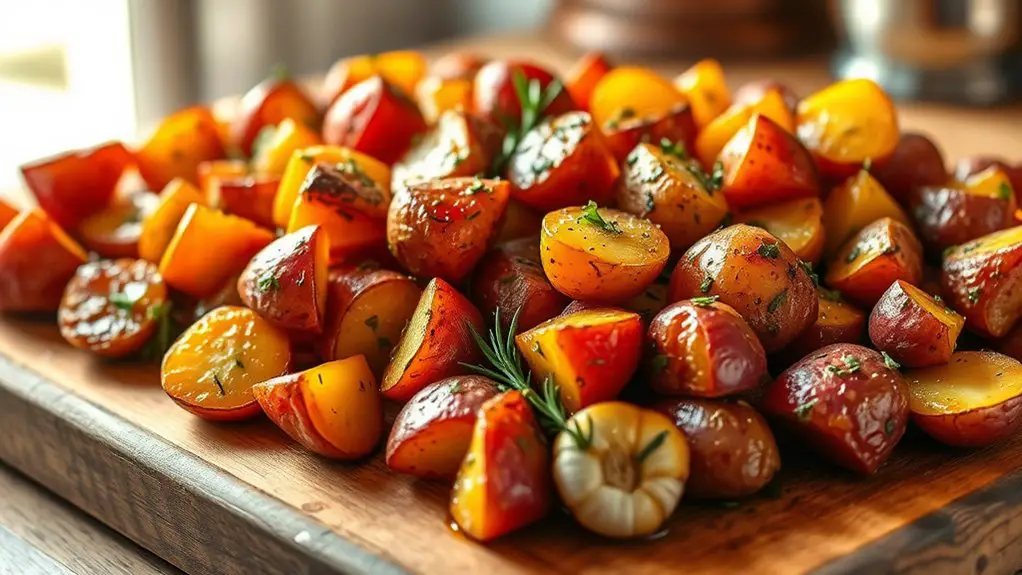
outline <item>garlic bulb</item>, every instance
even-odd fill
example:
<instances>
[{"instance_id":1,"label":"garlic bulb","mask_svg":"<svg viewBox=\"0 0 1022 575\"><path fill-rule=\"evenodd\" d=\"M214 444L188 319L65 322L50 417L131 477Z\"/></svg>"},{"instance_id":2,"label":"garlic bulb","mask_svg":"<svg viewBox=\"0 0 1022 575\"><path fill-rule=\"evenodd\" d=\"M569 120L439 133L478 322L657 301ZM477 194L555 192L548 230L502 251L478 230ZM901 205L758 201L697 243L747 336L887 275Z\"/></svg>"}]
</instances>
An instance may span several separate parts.
<instances>
[{"instance_id":1,"label":"garlic bulb","mask_svg":"<svg viewBox=\"0 0 1022 575\"><path fill-rule=\"evenodd\" d=\"M575 414L566 424L574 433L562 432L555 438L553 476L561 498L570 509L578 522L591 531L610 537L626 538L650 535L656 532L677 506L689 474L689 449L683 433L666 417L659 413L622 402L607 402L593 405Z\"/></svg>"}]
</instances>

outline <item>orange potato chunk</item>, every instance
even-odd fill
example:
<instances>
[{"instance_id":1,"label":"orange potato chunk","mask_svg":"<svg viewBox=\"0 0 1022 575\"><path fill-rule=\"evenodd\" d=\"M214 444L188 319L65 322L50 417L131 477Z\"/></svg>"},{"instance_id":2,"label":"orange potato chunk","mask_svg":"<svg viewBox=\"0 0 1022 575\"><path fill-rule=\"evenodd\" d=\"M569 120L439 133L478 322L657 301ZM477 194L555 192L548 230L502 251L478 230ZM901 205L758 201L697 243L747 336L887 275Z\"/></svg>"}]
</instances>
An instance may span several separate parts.
<instances>
[{"instance_id":1,"label":"orange potato chunk","mask_svg":"<svg viewBox=\"0 0 1022 575\"><path fill-rule=\"evenodd\" d=\"M216 121L207 107L195 106L178 111L166 117L142 147L134 152L139 171L150 190L161 190L175 178L181 178L193 184L198 184L198 167L204 162L218 160L226 156Z\"/></svg>"},{"instance_id":2,"label":"orange potato chunk","mask_svg":"<svg viewBox=\"0 0 1022 575\"><path fill-rule=\"evenodd\" d=\"M605 130L609 123L618 122L623 118L640 117L662 117L669 113L676 107L687 103L687 99L667 80L650 69L637 67L619 67L610 71L600 79L593 88L589 103L589 110L592 115L596 125L601 130Z\"/></svg>"},{"instance_id":3,"label":"orange potato chunk","mask_svg":"<svg viewBox=\"0 0 1022 575\"><path fill-rule=\"evenodd\" d=\"M283 175L293 152L322 144L319 133L308 126L292 118L286 118L272 130L272 135L260 142L260 146L254 152L251 164L254 171L261 174Z\"/></svg>"},{"instance_id":4,"label":"orange potato chunk","mask_svg":"<svg viewBox=\"0 0 1022 575\"><path fill-rule=\"evenodd\" d=\"M790 133L794 133L794 116L786 104L783 95L777 88L766 91L760 100L754 103L733 105L714 119L700 131L695 143L695 154L705 167L712 166L730 139L757 113L771 120Z\"/></svg>"},{"instance_id":5,"label":"orange potato chunk","mask_svg":"<svg viewBox=\"0 0 1022 575\"><path fill-rule=\"evenodd\" d=\"M679 91L686 96L691 106L697 126L702 129L714 119L723 113L731 104L731 94L726 83L723 70L719 62L711 57L698 62L675 79L674 84Z\"/></svg>"},{"instance_id":6,"label":"orange potato chunk","mask_svg":"<svg viewBox=\"0 0 1022 575\"><path fill-rule=\"evenodd\" d=\"M0 232L0 312L47 312L56 310L59 306L66 284L74 276L76 269L88 259L86 252L41 210L29 210L21 213Z\"/></svg>"},{"instance_id":7,"label":"orange potato chunk","mask_svg":"<svg viewBox=\"0 0 1022 575\"><path fill-rule=\"evenodd\" d=\"M866 169L862 169L833 189L824 202L823 207L823 222L826 233L824 252L827 258L831 258L848 239L869 224L881 218L888 217L910 227L912 222L895 200Z\"/></svg>"},{"instance_id":8,"label":"orange potato chunk","mask_svg":"<svg viewBox=\"0 0 1022 575\"><path fill-rule=\"evenodd\" d=\"M887 217L875 221L861 230L842 247L829 262L826 278L827 285L838 290L854 301L866 306L873 306L893 282L900 279L912 284L918 284L922 278L922 246L910 228L898 221Z\"/></svg>"},{"instance_id":9,"label":"orange potato chunk","mask_svg":"<svg viewBox=\"0 0 1022 575\"><path fill-rule=\"evenodd\" d=\"M377 54L368 54L345 58L338 61L330 68L324 80L322 91L325 103L330 104L349 88L375 75L379 75L408 95L414 94L416 88L428 69L428 63L421 53L413 51L391 51Z\"/></svg>"},{"instance_id":10,"label":"orange potato chunk","mask_svg":"<svg viewBox=\"0 0 1022 575\"><path fill-rule=\"evenodd\" d=\"M185 213L191 204L206 205L206 200L195 186L183 179L174 179L161 192L159 205L148 216L143 219L140 234L138 240L138 251L141 258L155 263L159 263L177 228Z\"/></svg>"},{"instance_id":11,"label":"orange potato chunk","mask_svg":"<svg viewBox=\"0 0 1022 575\"><path fill-rule=\"evenodd\" d=\"M763 228L788 245L799 259L815 264L819 263L822 258L826 235L823 223L823 207L818 197L798 199L742 212L737 216L737 222Z\"/></svg>"}]
</instances>

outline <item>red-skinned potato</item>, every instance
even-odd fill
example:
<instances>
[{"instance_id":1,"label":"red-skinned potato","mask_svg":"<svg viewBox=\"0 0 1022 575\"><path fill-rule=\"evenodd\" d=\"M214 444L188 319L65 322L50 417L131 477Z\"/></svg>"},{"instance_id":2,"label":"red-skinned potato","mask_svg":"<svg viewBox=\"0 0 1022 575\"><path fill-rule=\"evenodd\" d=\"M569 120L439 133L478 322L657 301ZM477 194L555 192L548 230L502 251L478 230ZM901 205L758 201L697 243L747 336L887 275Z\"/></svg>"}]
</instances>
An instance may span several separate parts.
<instances>
[{"instance_id":1,"label":"red-skinned potato","mask_svg":"<svg viewBox=\"0 0 1022 575\"><path fill-rule=\"evenodd\" d=\"M815 285L807 265L799 261L789 247L763 229L741 224L737 224L710 234L689 248L678 262L672 274L667 300L673 302L689 298L718 295L719 301L733 307L749 323L768 353L782 349L815 321L819 309Z\"/></svg>"},{"instance_id":2,"label":"red-skinned potato","mask_svg":"<svg viewBox=\"0 0 1022 575\"><path fill-rule=\"evenodd\" d=\"M427 284L383 374L381 389L384 396L394 401L407 401L427 385L448 377L466 373L463 363L470 364L480 359L480 352L472 335L472 329L484 334L484 323L479 311L462 295L443 279L435 278Z\"/></svg>"},{"instance_id":3,"label":"red-skinned potato","mask_svg":"<svg viewBox=\"0 0 1022 575\"><path fill-rule=\"evenodd\" d=\"M894 199L867 170L863 169L831 190L824 202L823 224L826 231L825 244L825 257L830 258L854 235L863 228L881 218L888 217L911 227L911 220Z\"/></svg>"},{"instance_id":4,"label":"red-skinned potato","mask_svg":"<svg viewBox=\"0 0 1022 575\"><path fill-rule=\"evenodd\" d=\"M319 126L319 112L317 107L297 84L288 77L267 79L253 87L242 98L239 109L231 122L229 133L230 143L248 158L254 155L254 147L257 137L264 128L276 126L286 119L290 118L309 127Z\"/></svg>"},{"instance_id":5,"label":"red-skinned potato","mask_svg":"<svg viewBox=\"0 0 1022 575\"><path fill-rule=\"evenodd\" d=\"M217 420L237 420L253 417L261 411L252 390L254 385L286 373L290 365L291 356L290 345L287 335L249 309L231 306L224 306L213 310L187 329L168 351L164 357L161 369L161 383L164 390L180 407L204 419Z\"/></svg>"},{"instance_id":6,"label":"red-skinned potato","mask_svg":"<svg viewBox=\"0 0 1022 575\"><path fill-rule=\"evenodd\" d=\"M953 174L956 181L964 181L973 175L986 170L992 166L997 166L1009 176L1019 204L1022 204L1022 162L1016 163L1013 167L1002 158L987 156L971 156L959 160L955 167Z\"/></svg>"},{"instance_id":7,"label":"red-skinned potato","mask_svg":"<svg viewBox=\"0 0 1022 575\"><path fill-rule=\"evenodd\" d=\"M798 258L817 265L822 258L826 235L823 223L823 209L821 201L815 197L794 200L741 212L736 218L738 222L763 228L789 246Z\"/></svg>"},{"instance_id":8,"label":"red-skinned potato","mask_svg":"<svg viewBox=\"0 0 1022 575\"><path fill-rule=\"evenodd\" d=\"M625 212L605 208L601 210L591 201L583 208L567 208L549 213L544 217L540 240L542 264L547 278L558 291L574 299L614 304L626 301L638 295L656 279L666 265L670 250L669 239L654 223Z\"/></svg>"},{"instance_id":9,"label":"red-skinned potato","mask_svg":"<svg viewBox=\"0 0 1022 575\"><path fill-rule=\"evenodd\" d=\"M651 321L647 334L650 350L646 367L648 381L654 391L668 395L681 395L713 398L740 394L758 386L767 372L766 354L756 335L741 316L730 306L717 302L715 297L679 301L666 307Z\"/></svg>"},{"instance_id":10,"label":"red-skinned potato","mask_svg":"<svg viewBox=\"0 0 1022 575\"><path fill-rule=\"evenodd\" d=\"M400 189L394 196L387 219L387 237L389 250L407 271L419 277L438 277L453 283L459 283L467 276L497 237L509 197L509 187L505 181L474 178L453 178L425 182Z\"/></svg>"},{"instance_id":11,"label":"red-skinned potato","mask_svg":"<svg viewBox=\"0 0 1022 575\"><path fill-rule=\"evenodd\" d=\"M1022 421L1022 365L1016 360L1001 354L988 351L964 351L953 353L948 364L910 371L906 375L911 396L910 407L912 421L932 438L949 445L963 447L980 447L1002 440L1014 434Z\"/></svg>"},{"instance_id":12,"label":"red-skinned potato","mask_svg":"<svg viewBox=\"0 0 1022 575\"><path fill-rule=\"evenodd\" d=\"M843 300L839 292L818 288L818 315L815 323L800 333L797 338L787 345L780 354L783 361L789 365L817 350L836 343L860 343L866 331L866 314L851 304Z\"/></svg>"},{"instance_id":13,"label":"red-skinned potato","mask_svg":"<svg viewBox=\"0 0 1022 575\"><path fill-rule=\"evenodd\" d=\"M891 99L876 83L868 79L849 79L836 82L804 98L799 102L796 118L798 136L813 155L822 177L837 178L851 176L867 161L880 167L894 152L900 139L897 112Z\"/></svg>"},{"instance_id":14,"label":"red-skinned potato","mask_svg":"<svg viewBox=\"0 0 1022 575\"><path fill-rule=\"evenodd\" d=\"M322 229L316 226L310 226L276 239L253 257L238 279L238 291L245 304L281 330L322 333L327 295L327 281L329 261L329 241Z\"/></svg>"},{"instance_id":15,"label":"red-skinned potato","mask_svg":"<svg viewBox=\"0 0 1022 575\"><path fill-rule=\"evenodd\" d=\"M374 76L357 84L342 94L329 108L324 119L323 135L324 143L347 147L375 158L387 164L392 164L401 158L416 135L426 131L427 125L418 107L410 98L381 77Z\"/></svg>"},{"instance_id":16,"label":"red-skinned potato","mask_svg":"<svg viewBox=\"0 0 1022 575\"><path fill-rule=\"evenodd\" d=\"M324 103L329 106L347 90L353 86L375 75L379 75L409 95L413 94L417 85L426 73L428 63L421 53L414 51L392 51L376 54L368 54L344 58L334 63L328 71L324 79L322 91Z\"/></svg>"},{"instance_id":17,"label":"red-skinned potato","mask_svg":"<svg viewBox=\"0 0 1022 575\"><path fill-rule=\"evenodd\" d=\"M459 79L473 79L476 74L490 59L480 54L465 52L450 52L433 61L430 65L429 70L430 75L446 80Z\"/></svg>"},{"instance_id":18,"label":"red-skinned potato","mask_svg":"<svg viewBox=\"0 0 1022 575\"><path fill-rule=\"evenodd\" d=\"M783 372L766 390L760 405L765 414L774 418L823 458L861 475L872 475L889 456L904 433L909 415L909 391L907 382L898 370L886 364L885 359L879 352L853 344L834 344L812 353Z\"/></svg>"},{"instance_id":19,"label":"red-skinned potato","mask_svg":"<svg viewBox=\"0 0 1022 575\"><path fill-rule=\"evenodd\" d=\"M501 243L517 239L538 237L541 229L543 214L537 212L521 203L511 199L508 203L503 222L496 243Z\"/></svg>"},{"instance_id":20,"label":"red-skinned potato","mask_svg":"<svg viewBox=\"0 0 1022 575\"><path fill-rule=\"evenodd\" d=\"M374 451L384 433L384 418L382 402L374 377L362 355L325 363L298 373L284 375L256 384L252 389L254 396L267 416L293 439L312 452L332 459L353 460L362 458Z\"/></svg>"},{"instance_id":21,"label":"red-skinned potato","mask_svg":"<svg viewBox=\"0 0 1022 575\"><path fill-rule=\"evenodd\" d=\"M946 249L1012 226L1017 205L1015 195L1006 173L995 165L985 170L972 175L962 182L953 182L937 187L924 187L915 189L912 195L913 205L911 211L922 240L936 255Z\"/></svg>"},{"instance_id":22,"label":"red-skinned potato","mask_svg":"<svg viewBox=\"0 0 1022 575\"><path fill-rule=\"evenodd\" d=\"M944 294L955 309L965 317L967 326L978 333L996 338L1006 335L1022 316L1022 225L990 234L948 250L944 256L941 283Z\"/></svg>"},{"instance_id":23,"label":"red-skinned potato","mask_svg":"<svg viewBox=\"0 0 1022 575\"><path fill-rule=\"evenodd\" d=\"M622 176L616 188L616 202L619 209L647 219L658 225L668 238L672 249L682 251L718 227L729 216L728 203L696 161L687 158L673 143L665 141L659 146L643 143L633 149L622 168Z\"/></svg>"},{"instance_id":24,"label":"red-skinned potato","mask_svg":"<svg viewBox=\"0 0 1022 575\"><path fill-rule=\"evenodd\" d=\"M614 183L620 173L617 163L588 112L570 112L564 115L549 117L523 136L508 165L507 177L512 187L513 198L539 211L550 211L572 205L580 205L591 199L603 205L612 197Z\"/></svg>"},{"instance_id":25,"label":"red-skinned potato","mask_svg":"<svg viewBox=\"0 0 1022 575\"><path fill-rule=\"evenodd\" d=\"M947 168L942 152L930 138L923 134L912 132L906 132L901 135L899 142L892 155L884 164L873 171L873 175L883 188L903 206L909 205L912 200L912 192L917 188L944 185L948 180Z\"/></svg>"},{"instance_id":26,"label":"red-skinned potato","mask_svg":"<svg viewBox=\"0 0 1022 575\"><path fill-rule=\"evenodd\" d=\"M734 499L752 495L764 488L781 468L778 446L767 423L751 406L741 401L736 402L700 399L661 400L655 408L666 414L684 434L690 448L690 474L685 486L685 495L702 499Z\"/></svg>"},{"instance_id":27,"label":"red-skinned potato","mask_svg":"<svg viewBox=\"0 0 1022 575\"><path fill-rule=\"evenodd\" d=\"M622 304L621 307L639 314L646 325L662 310L668 305L667 299L668 283L669 278L662 275L653 283L649 286L640 294Z\"/></svg>"},{"instance_id":28,"label":"red-skinned potato","mask_svg":"<svg viewBox=\"0 0 1022 575\"><path fill-rule=\"evenodd\" d=\"M41 210L26 210L9 223L0 234L0 312L52 312L59 307L65 287L74 275L78 267L86 262L88 257L85 251Z\"/></svg>"},{"instance_id":29,"label":"red-skinned potato","mask_svg":"<svg viewBox=\"0 0 1022 575\"><path fill-rule=\"evenodd\" d=\"M700 130L695 142L694 154L707 169L711 168L717 160L727 143L757 114L768 118L789 133L794 133L795 120L791 111L784 102L783 96L778 90L768 90L759 101L743 105L732 105Z\"/></svg>"},{"instance_id":30,"label":"red-skinned potato","mask_svg":"<svg viewBox=\"0 0 1022 575\"><path fill-rule=\"evenodd\" d=\"M598 308L556 317L516 336L515 341L537 382L550 376L559 389L560 399L569 412L574 412L592 404L615 399L638 368L643 338L643 325L639 314L613 308Z\"/></svg>"},{"instance_id":31,"label":"red-skinned potato","mask_svg":"<svg viewBox=\"0 0 1022 575\"><path fill-rule=\"evenodd\" d=\"M777 203L792 199L816 197L820 194L820 184L812 158L803 145L793 136L768 117L755 113L745 125L725 145L719 156L723 169L723 181L721 190L732 208L743 209Z\"/></svg>"},{"instance_id":32,"label":"red-skinned potato","mask_svg":"<svg viewBox=\"0 0 1022 575\"><path fill-rule=\"evenodd\" d=\"M488 541L532 523L546 515L552 503L549 450L542 436L531 406L518 391L509 391L488 400L479 410L468 451L459 469L452 493L449 512L459 530L477 541Z\"/></svg>"},{"instance_id":33,"label":"red-skinned potato","mask_svg":"<svg viewBox=\"0 0 1022 575\"><path fill-rule=\"evenodd\" d=\"M838 290L848 298L867 307L876 303L891 284L897 280L903 280L911 284L918 284L922 278L922 247L910 228L895 220L886 217L875 221L862 229L846 242L829 262L825 283L830 287Z\"/></svg>"},{"instance_id":34,"label":"red-skinned potato","mask_svg":"<svg viewBox=\"0 0 1022 575\"><path fill-rule=\"evenodd\" d=\"M625 161L632 150L641 143L654 142L670 142L686 151L693 151L698 129L695 123L690 106L685 102L661 114L642 117L631 115L612 121L602 127L605 143L619 164Z\"/></svg>"},{"instance_id":35,"label":"red-skinned potato","mask_svg":"<svg viewBox=\"0 0 1022 575\"><path fill-rule=\"evenodd\" d=\"M575 63L565 76L564 88L581 110L587 111L592 93L597 83L613 68L602 52L594 51L585 54Z\"/></svg>"},{"instance_id":36,"label":"red-skinned potato","mask_svg":"<svg viewBox=\"0 0 1022 575\"><path fill-rule=\"evenodd\" d=\"M386 462L388 467L397 472L430 479L454 478L468 450L478 413L483 404L500 393L498 385L488 378L470 375L451 377L426 386L406 403L396 417L386 447Z\"/></svg>"},{"instance_id":37,"label":"red-skinned potato","mask_svg":"<svg viewBox=\"0 0 1022 575\"><path fill-rule=\"evenodd\" d=\"M40 207L53 221L66 230L73 230L87 217L104 209L111 201L124 171L135 162L133 155L119 142L112 142L90 149L70 151L60 155L39 160L19 166L24 180Z\"/></svg>"},{"instance_id":38,"label":"red-skinned potato","mask_svg":"<svg viewBox=\"0 0 1022 575\"><path fill-rule=\"evenodd\" d=\"M719 62L711 57L700 61L678 76L674 81L674 85L681 93L685 95L693 109L693 113L697 126L704 127L721 114L731 105L731 94L726 83L723 70Z\"/></svg>"},{"instance_id":39,"label":"red-skinned potato","mask_svg":"<svg viewBox=\"0 0 1022 575\"><path fill-rule=\"evenodd\" d=\"M122 259L91 262L81 266L66 287L58 314L58 322L62 337L72 345L108 357L123 357L142 348L157 329L161 310L167 299L167 290L155 265L144 260Z\"/></svg>"},{"instance_id":40,"label":"red-skinned potato","mask_svg":"<svg viewBox=\"0 0 1022 575\"><path fill-rule=\"evenodd\" d=\"M498 245L484 256L477 267L471 283L471 297L485 318L492 318L499 309L501 317L510 318L518 314L518 331L525 331L559 314L568 303L568 298L556 290L546 278L540 260L540 248L538 238L523 238Z\"/></svg>"},{"instance_id":41,"label":"red-skinned potato","mask_svg":"<svg viewBox=\"0 0 1022 575\"><path fill-rule=\"evenodd\" d=\"M330 272L327 300L326 324L321 341L320 355L326 360L341 359L356 355L363 355L376 376L381 378L394 347L414 312L422 292L412 278L394 271L361 266L337 269Z\"/></svg>"},{"instance_id":42,"label":"red-skinned potato","mask_svg":"<svg viewBox=\"0 0 1022 575\"><path fill-rule=\"evenodd\" d=\"M1022 361L1022 323L1020 323L1007 335L998 341L995 346L997 351L1019 361Z\"/></svg>"},{"instance_id":43,"label":"red-skinned potato","mask_svg":"<svg viewBox=\"0 0 1022 575\"><path fill-rule=\"evenodd\" d=\"M451 110L441 114L438 120L403 156L393 167L391 188L395 192L409 185L443 178L470 177L487 172L501 145L502 137L497 127L484 118L459 110Z\"/></svg>"},{"instance_id":44,"label":"red-skinned potato","mask_svg":"<svg viewBox=\"0 0 1022 575\"><path fill-rule=\"evenodd\" d=\"M16 218L20 211L2 198L0 198L0 231L2 231L4 227Z\"/></svg>"},{"instance_id":45,"label":"red-skinned potato","mask_svg":"<svg viewBox=\"0 0 1022 575\"><path fill-rule=\"evenodd\" d=\"M870 339L878 350L885 352L905 368L916 368L947 364L954 352L959 334L964 326L964 318L946 306L941 300L902 280L896 280L886 291L874 307L869 320L869 331Z\"/></svg>"},{"instance_id":46,"label":"red-skinned potato","mask_svg":"<svg viewBox=\"0 0 1022 575\"><path fill-rule=\"evenodd\" d=\"M236 215L251 221L262 227L270 229L274 229L273 212L274 201L281 181L278 175L253 174L238 177L222 176L214 176L210 178L207 197L211 205L217 206L226 213Z\"/></svg>"},{"instance_id":47,"label":"red-skinned potato","mask_svg":"<svg viewBox=\"0 0 1022 575\"><path fill-rule=\"evenodd\" d=\"M555 77L551 72L535 64L519 61L493 60L481 67L474 77L472 110L507 129L504 123L506 119L521 119L521 104L516 86L516 77L521 77L527 90L533 82L537 83L540 91L546 93ZM544 112L549 115L557 115L576 109L576 105L566 91L559 90Z\"/></svg>"},{"instance_id":48,"label":"red-skinned potato","mask_svg":"<svg viewBox=\"0 0 1022 575\"><path fill-rule=\"evenodd\" d=\"M193 184L198 185L198 168L201 163L226 158L226 152L222 143L216 121L208 107L194 106L178 111L164 118L153 134L135 153L139 172L151 190L162 190L172 179L181 178Z\"/></svg>"},{"instance_id":49,"label":"red-skinned potato","mask_svg":"<svg viewBox=\"0 0 1022 575\"><path fill-rule=\"evenodd\" d=\"M139 241L142 234L143 221L156 211L161 202L160 196L148 191L140 191L118 197L105 209L85 219L78 227L77 234L85 248L106 258L135 258L139 256Z\"/></svg>"},{"instance_id":50,"label":"red-skinned potato","mask_svg":"<svg viewBox=\"0 0 1022 575\"><path fill-rule=\"evenodd\" d=\"M766 93L770 91L776 91L780 93L783 101L788 108L793 112L797 109L800 98L789 86L773 79L761 79L751 81L744 84L734 91L732 99L732 105L747 105L755 103L761 100Z\"/></svg>"}]
</instances>

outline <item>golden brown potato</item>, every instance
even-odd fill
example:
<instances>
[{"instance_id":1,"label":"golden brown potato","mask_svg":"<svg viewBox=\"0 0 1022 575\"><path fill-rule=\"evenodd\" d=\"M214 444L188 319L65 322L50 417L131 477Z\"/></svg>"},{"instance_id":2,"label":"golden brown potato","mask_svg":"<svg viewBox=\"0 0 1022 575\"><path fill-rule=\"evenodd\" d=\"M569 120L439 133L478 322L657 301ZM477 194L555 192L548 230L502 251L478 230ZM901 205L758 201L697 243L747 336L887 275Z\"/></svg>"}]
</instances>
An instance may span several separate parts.
<instances>
[{"instance_id":1,"label":"golden brown potato","mask_svg":"<svg viewBox=\"0 0 1022 575\"><path fill-rule=\"evenodd\" d=\"M471 283L471 295L473 301L488 320L494 317L494 312L499 310L502 317L510 318L518 313L518 331L525 331L559 314L569 302L568 298L556 290L545 276L540 258L539 238L524 238L500 244L484 256L477 268Z\"/></svg>"},{"instance_id":2,"label":"golden brown potato","mask_svg":"<svg viewBox=\"0 0 1022 575\"><path fill-rule=\"evenodd\" d=\"M65 287L78 268L88 260L88 254L42 210L26 210L9 222L0 235L0 312L52 312L59 307Z\"/></svg>"},{"instance_id":3,"label":"golden brown potato","mask_svg":"<svg viewBox=\"0 0 1022 575\"><path fill-rule=\"evenodd\" d=\"M481 117L459 110L450 110L439 117L437 124L429 129L419 141L413 142L412 146L393 167L392 190L396 193L406 186L438 179L460 177L470 177L487 172L501 144L502 136L496 125Z\"/></svg>"},{"instance_id":4,"label":"golden brown potato","mask_svg":"<svg viewBox=\"0 0 1022 575\"><path fill-rule=\"evenodd\" d=\"M666 112L649 116L638 116L633 109L624 109L625 114L602 127L606 144L619 164L625 162L628 155L640 143L655 143L667 141L685 151L694 151L697 129L691 108L687 103L683 103Z\"/></svg>"},{"instance_id":5,"label":"golden brown potato","mask_svg":"<svg viewBox=\"0 0 1022 575\"><path fill-rule=\"evenodd\" d=\"M718 60L708 58L700 61L674 79L674 85L681 93L685 95L692 107L695 121L700 128L705 126L722 113L731 105L731 94L726 83L723 70Z\"/></svg>"},{"instance_id":6,"label":"golden brown potato","mask_svg":"<svg viewBox=\"0 0 1022 575\"><path fill-rule=\"evenodd\" d=\"M874 307L869 320L869 335L876 348L888 354L901 365L911 368L925 367L947 363L955 349L958 336L964 326L964 318L946 306L940 298L933 296L902 280L896 280L886 291Z\"/></svg>"},{"instance_id":7,"label":"golden brown potato","mask_svg":"<svg viewBox=\"0 0 1022 575\"><path fill-rule=\"evenodd\" d=\"M765 230L742 224L736 224L708 235L694 245L682 256L672 274L668 297L671 302L690 298L717 295L720 302L728 304L740 313L756 333L767 352L779 351L817 320L818 302L815 285L808 266L799 260L788 246Z\"/></svg>"},{"instance_id":8,"label":"golden brown potato","mask_svg":"<svg viewBox=\"0 0 1022 575\"><path fill-rule=\"evenodd\" d=\"M891 218L886 217L875 221L862 229L846 242L830 261L825 281L828 286L841 292L850 299L865 306L871 306L876 303L891 284L900 279L912 284L918 284L922 277L922 247L909 227Z\"/></svg>"},{"instance_id":9,"label":"golden brown potato","mask_svg":"<svg viewBox=\"0 0 1022 575\"><path fill-rule=\"evenodd\" d=\"M915 189L912 195L912 213L922 240L936 255L948 248L1012 226L1017 205L1015 195L1007 174L995 165L969 177L964 181L935 187L926 187Z\"/></svg>"},{"instance_id":10,"label":"golden brown potato","mask_svg":"<svg viewBox=\"0 0 1022 575\"><path fill-rule=\"evenodd\" d=\"M822 258L826 234L823 224L823 209L819 198L803 198L741 212L736 218L737 222L763 228L788 245L801 260L815 264Z\"/></svg>"},{"instance_id":11,"label":"golden brown potato","mask_svg":"<svg viewBox=\"0 0 1022 575\"><path fill-rule=\"evenodd\" d=\"M863 340L863 336L866 330L866 314L862 311L844 300L839 292L822 288L818 288L819 302L818 316L815 323L805 330L781 352L781 358L788 366L817 350L836 343L858 343Z\"/></svg>"},{"instance_id":12,"label":"golden brown potato","mask_svg":"<svg viewBox=\"0 0 1022 575\"><path fill-rule=\"evenodd\" d=\"M944 256L942 280L943 292L954 308L966 318L966 323L972 330L988 336L999 337L1006 335L1022 316L1022 225L983 236L973 241L950 249Z\"/></svg>"},{"instance_id":13,"label":"golden brown potato","mask_svg":"<svg viewBox=\"0 0 1022 575\"><path fill-rule=\"evenodd\" d=\"M541 236L541 253L543 268L551 284L560 292L574 299L607 303L620 303L638 295L655 280L666 264L670 249L668 238L656 225L649 221L621 211L606 208L600 209L591 201L584 208L567 208L550 213L544 218Z\"/></svg>"},{"instance_id":14,"label":"golden brown potato","mask_svg":"<svg viewBox=\"0 0 1022 575\"><path fill-rule=\"evenodd\" d=\"M912 226L909 218L897 203L870 174L867 170L863 169L834 188L824 201L824 209L823 221L826 232L825 245L825 257L830 258L844 245L846 241L867 225L883 217L889 217L907 226Z\"/></svg>"}]
</instances>

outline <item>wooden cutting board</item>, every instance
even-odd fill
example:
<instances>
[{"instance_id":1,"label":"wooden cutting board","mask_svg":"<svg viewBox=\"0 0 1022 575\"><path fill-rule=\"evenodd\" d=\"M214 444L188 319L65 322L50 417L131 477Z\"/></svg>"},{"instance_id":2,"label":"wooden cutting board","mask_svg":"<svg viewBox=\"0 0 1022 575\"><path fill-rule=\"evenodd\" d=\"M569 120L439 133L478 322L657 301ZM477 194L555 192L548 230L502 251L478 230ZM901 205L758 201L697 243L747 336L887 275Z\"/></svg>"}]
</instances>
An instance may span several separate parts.
<instances>
[{"instance_id":1,"label":"wooden cutting board","mask_svg":"<svg viewBox=\"0 0 1022 575\"><path fill-rule=\"evenodd\" d=\"M188 573L262 574L427 572L432 573L720 573L1009 573L1022 566L1022 438L980 451L954 451L917 437L908 437L876 478L860 480L810 460L785 459L781 498L756 498L733 508L685 504L657 539L624 543L605 540L585 533L562 514L484 547L448 530L447 507L449 487L389 473L378 454L362 464L337 464L304 452L265 419L239 424L210 424L177 408L160 390L157 366L107 362L65 345L51 321L2 318L0 322L0 458ZM948 150L963 146L962 139L997 142L993 147L966 148L972 151L1020 150L1022 120L1005 126L1005 118L1022 116L1018 110L995 115L961 114L934 109L931 118L948 115L937 134ZM496 55L521 54L562 66L571 58L532 40L503 40L469 47ZM787 70L802 70L803 82L822 82L818 64L799 64ZM992 128L983 139L976 135L977 124ZM955 126L970 126L958 138Z\"/></svg>"}]
</instances>

